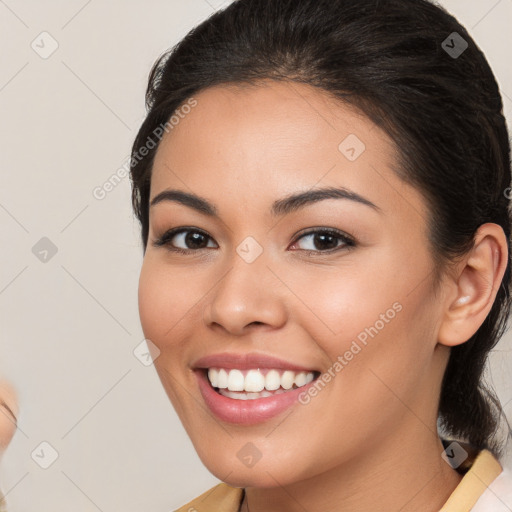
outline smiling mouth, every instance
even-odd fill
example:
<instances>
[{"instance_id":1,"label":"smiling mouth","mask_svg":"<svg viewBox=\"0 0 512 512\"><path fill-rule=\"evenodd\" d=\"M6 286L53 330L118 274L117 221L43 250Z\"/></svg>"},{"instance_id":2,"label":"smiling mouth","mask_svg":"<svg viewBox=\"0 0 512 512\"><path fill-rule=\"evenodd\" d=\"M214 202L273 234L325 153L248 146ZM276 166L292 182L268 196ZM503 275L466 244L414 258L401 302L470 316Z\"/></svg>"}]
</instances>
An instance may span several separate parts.
<instances>
[{"instance_id":1,"label":"smiling mouth","mask_svg":"<svg viewBox=\"0 0 512 512\"><path fill-rule=\"evenodd\" d=\"M320 372L316 371L295 371L270 368L238 369L228 368L213 367L203 370L210 384L215 391L223 396L237 400L250 400L269 397L297 389L306 385L315 380L320 376Z\"/></svg>"}]
</instances>

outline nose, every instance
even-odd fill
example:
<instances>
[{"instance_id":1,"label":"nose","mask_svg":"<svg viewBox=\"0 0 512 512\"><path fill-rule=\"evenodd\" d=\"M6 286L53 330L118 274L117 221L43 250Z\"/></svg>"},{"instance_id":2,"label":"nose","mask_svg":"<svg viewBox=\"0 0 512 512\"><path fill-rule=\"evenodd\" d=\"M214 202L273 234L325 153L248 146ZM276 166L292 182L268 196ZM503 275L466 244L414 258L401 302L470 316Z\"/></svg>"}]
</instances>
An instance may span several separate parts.
<instances>
[{"instance_id":1,"label":"nose","mask_svg":"<svg viewBox=\"0 0 512 512\"><path fill-rule=\"evenodd\" d=\"M235 254L232 266L224 274L208 295L208 300L204 307L203 317L205 324L208 328L221 328L233 335L242 335L253 329L275 329L281 327L286 321L286 293L283 285L272 270L267 265L267 261L262 255L254 262L248 263Z\"/></svg>"}]
</instances>

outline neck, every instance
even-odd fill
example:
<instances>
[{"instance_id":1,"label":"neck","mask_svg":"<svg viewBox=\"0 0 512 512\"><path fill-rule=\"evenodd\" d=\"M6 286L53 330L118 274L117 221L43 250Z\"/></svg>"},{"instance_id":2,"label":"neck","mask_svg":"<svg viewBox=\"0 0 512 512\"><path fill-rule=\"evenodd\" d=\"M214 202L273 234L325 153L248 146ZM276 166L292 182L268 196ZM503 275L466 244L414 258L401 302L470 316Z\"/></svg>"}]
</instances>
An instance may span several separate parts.
<instances>
[{"instance_id":1,"label":"neck","mask_svg":"<svg viewBox=\"0 0 512 512\"><path fill-rule=\"evenodd\" d=\"M440 456L444 449L438 436L420 423L416 429L408 430L414 434L407 438L397 433L393 439L388 438L389 443L373 446L363 454L336 467L306 480L279 487L267 488L246 488L240 512L302 512L306 510L327 510L349 512L366 512L370 510L400 510L400 512L435 512L440 510L462 478L460 474L449 466Z\"/></svg>"}]
</instances>

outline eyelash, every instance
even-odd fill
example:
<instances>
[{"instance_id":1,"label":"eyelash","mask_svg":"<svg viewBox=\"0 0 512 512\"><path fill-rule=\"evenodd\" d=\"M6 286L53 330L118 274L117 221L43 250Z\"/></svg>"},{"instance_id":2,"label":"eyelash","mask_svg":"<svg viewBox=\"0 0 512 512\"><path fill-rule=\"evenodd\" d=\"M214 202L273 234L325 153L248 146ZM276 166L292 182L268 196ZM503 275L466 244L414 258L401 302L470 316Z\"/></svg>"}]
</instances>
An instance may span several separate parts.
<instances>
[{"instance_id":1,"label":"eyelash","mask_svg":"<svg viewBox=\"0 0 512 512\"><path fill-rule=\"evenodd\" d=\"M307 253L308 256L314 256L319 254L330 254L344 249L349 250L353 248L357 245L354 239L340 231L330 228L318 228L303 233L294 240L293 245L303 238L313 234L327 234L336 237L344 243L342 246L327 250L314 250L298 249ZM175 236L184 232L194 233L198 233L206 237L211 240L210 236L202 230L195 228L182 228L173 228L166 232L159 238L152 243L156 247L160 247L165 246L170 251L186 255L202 250L207 248L195 249L187 249L171 246L170 242Z\"/></svg>"}]
</instances>

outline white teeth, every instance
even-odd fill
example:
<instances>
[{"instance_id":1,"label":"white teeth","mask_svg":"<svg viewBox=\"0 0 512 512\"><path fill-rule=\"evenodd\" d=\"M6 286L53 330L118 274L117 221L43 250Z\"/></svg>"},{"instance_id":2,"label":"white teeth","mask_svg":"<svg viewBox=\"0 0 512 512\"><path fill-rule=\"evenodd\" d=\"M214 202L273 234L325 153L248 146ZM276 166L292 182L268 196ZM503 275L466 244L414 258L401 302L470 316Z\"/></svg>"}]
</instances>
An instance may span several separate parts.
<instances>
[{"instance_id":1,"label":"white teeth","mask_svg":"<svg viewBox=\"0 0 512 512\"><path fill-rule=\"evenodd\" d=\"M296 372L288 370L279 372L281 371L274 369L268 370L265 376L259 369L252 369L244 371L237 369L226 369L208 368L208 378L213 388L226 389L226 393L221 393L229 397L228 392L249 392L244 399L259 398L263 396L267 396L268 391L281 392L297 387L303 386L314 380L314 372Z\"/></svg>"},{"instance_id":2,"label":"white teeth","mask_svg":"<svg viewBox=\"0 0 512 512\"><path fill-rule=\"evenodd\" d=\"M298 386L296 387L300 387L306 384L307 383L307 379L306 372L301 372L295 376L295 384Z\"/></svg>"},{"instance_id":3,"label":"white teeth","mask_svg":"<svg viewBox=\"0 0 512 512\"><path fill-rule=\"evenodd\" d=\"M285 389L289 389L293 386L295 378L295 373L291 371L285 371L281 377L281 386Z\"/></svg>"},{"instance_id":4,"label":"white teeth","mask_svg":"<svg viewBox=\"0 0 512 512\"><path fill-rule=\"evenodd\" d=\"M277 370L270 370L267 374L265 378L265 389L270 390L277 390L281 385L281 381L279 373Z\"/></svg>"},{"instance_id":5,"label":"white teeth","mask_svg":"<svg viewBox=\"0 0 512 512\"><path fill-rule=\"evenodd\" d=\"M250 400L259 398L263 398L272 396L276 394L284 393L287 392L283 389L279 389L273 393L265 390L259 393L247 393L233 392L222 389L218 391L222 395L232 399L241 400Z\"/></svg>"},{"instance_id":6,"label":"white teeth","mask_svg":"<svg viewBox=\"0 0 512 512\"><path fill-rule=\"evenodd\" d=\"M208 377L212 387L219 387L219 372L218 372L213 369L209 369L208 372Z\"/></svg>"},{"instance_id":7,"label":"white teeth","mask_svg":"<svg viewBox=\"0 0 512 512\"><path fill-rule=\"evenodd\" d=\"M217 372L215 372L217 376L217 387L221 389L229 387L228 386L228 374L225 369L221 369Z\"/></svg>"},{"instance_id":8,"label":"white teeth","mask_svg":"<svg viewBox=\"0 0 512 512\"><path fill-rule=\"evenodd\" d=\"M244 391L244 385L245 381L243 373L239 370L235 369L231 369L229 373L228 378L228 383L227 388L231 391Z\"/></svg>"},{"instance_id":9,"label":"white teeth","mask_svg":"<svg viewBox=\"0 0 512 512\"><path fill-rule=\"evenodd\" d=\"M245 383L244 390L250 392L258 392L262 391L265 387L265 377L257 370L250 370L245 377Z\"/></svg>"}]
</instances>

